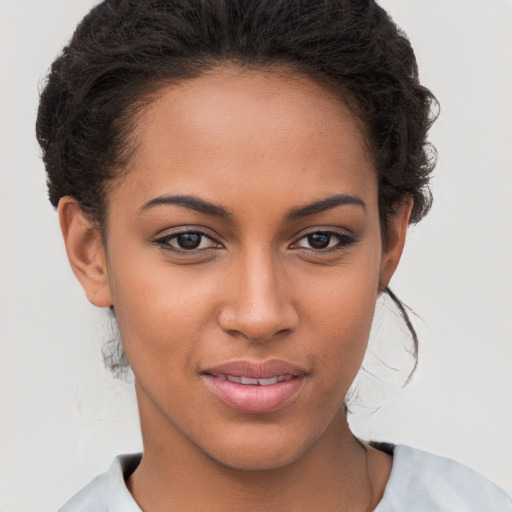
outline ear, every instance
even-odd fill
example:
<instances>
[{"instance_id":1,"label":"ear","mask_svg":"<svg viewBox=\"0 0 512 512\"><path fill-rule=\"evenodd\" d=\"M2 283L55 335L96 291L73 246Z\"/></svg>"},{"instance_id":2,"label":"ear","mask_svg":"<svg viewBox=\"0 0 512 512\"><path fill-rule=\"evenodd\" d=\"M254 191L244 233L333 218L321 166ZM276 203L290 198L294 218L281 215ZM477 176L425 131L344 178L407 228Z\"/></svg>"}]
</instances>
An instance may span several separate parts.
<instances>
[{"instance_id":1,"label":"ear","mask_svg":"<svg viewBox=\"0 0 512 512\"><path fill-rule=\"evenodd\" d=\"M88 221L77 201L68 195L60 199L58 206L58 214L67 254L72 270L82 286L89 301L94 305L100 307L108 307L112 305L112 301L108 279L105 251L99 230Z\"/></svg>"},{"instance_id":2,"label":"ear","mask_svg":"<svg viewBox=\"0 0 512 512\"><path fill-rule=\"evenodd\" d=\"M387 287L398 265L403 251L413 203L413 199L409 197L404 200L396 209L394 213L388 220L387 238L382 258L379 285L379 291L384 291Z\"/></svg>"}]
</instances>

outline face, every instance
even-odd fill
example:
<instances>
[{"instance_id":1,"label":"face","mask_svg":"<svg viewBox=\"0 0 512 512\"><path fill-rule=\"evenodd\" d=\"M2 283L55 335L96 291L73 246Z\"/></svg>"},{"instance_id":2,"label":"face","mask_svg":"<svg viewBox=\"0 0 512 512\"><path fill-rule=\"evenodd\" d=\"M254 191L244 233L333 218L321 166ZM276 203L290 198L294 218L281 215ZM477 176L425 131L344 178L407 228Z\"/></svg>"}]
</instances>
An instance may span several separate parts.
<instances>
[{"instance_id":1,"label":"face","mask_svg":"<svg viewBox=\"0 0 512 512\"><path fill-rule=\"evenodd\" d=\"M232 468L278 468L303 456L335 429L335 419L344 415L344 397L362 362L379 288L394 269L393 254L383 253L379 226L377 177L363 140L360 123L340 101L315 82L305 78L225 68L164 89L139 120L136 132L137 147L128 172L117 180L109 194L104 289L114 307L125 350L134 373L146 449L168 439Z\"/></svg>"}]
</instances>

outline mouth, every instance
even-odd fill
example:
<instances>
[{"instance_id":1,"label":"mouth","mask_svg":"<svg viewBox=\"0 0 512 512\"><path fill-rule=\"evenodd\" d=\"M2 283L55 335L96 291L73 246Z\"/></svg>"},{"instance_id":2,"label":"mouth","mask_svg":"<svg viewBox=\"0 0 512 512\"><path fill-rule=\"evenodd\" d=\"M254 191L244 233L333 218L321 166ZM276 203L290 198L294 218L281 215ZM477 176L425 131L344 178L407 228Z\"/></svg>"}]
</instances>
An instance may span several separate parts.
<instances>
[{"instance_id":1,"label":"mouth","mask_svg":"<svg viewBox=\"0 0 512 512\"><path fill-rule=\"evenodd\" d=\"M265 413L277 410L292 402L298 396L307 373L304 369L280 360L271 360L263 363L254 363L247 361L235 361L210 368L202 373L210 391L222 402L230 408L245 413Z\"/></svg>"},{"instance_id":2,"label":"mouth","mask_svg":"<svg viewBox=\"0 0 512 512\"><path fill-rule=\"evenodd\" d=\"M295 377L292 375L280 375L268 378L254 378L246 376L238 376L230 375L219 374L213 375L221 380L226 380L235 383L244 385L248 385L267 386L290 380Z\"/></svg>"}]
</instances>

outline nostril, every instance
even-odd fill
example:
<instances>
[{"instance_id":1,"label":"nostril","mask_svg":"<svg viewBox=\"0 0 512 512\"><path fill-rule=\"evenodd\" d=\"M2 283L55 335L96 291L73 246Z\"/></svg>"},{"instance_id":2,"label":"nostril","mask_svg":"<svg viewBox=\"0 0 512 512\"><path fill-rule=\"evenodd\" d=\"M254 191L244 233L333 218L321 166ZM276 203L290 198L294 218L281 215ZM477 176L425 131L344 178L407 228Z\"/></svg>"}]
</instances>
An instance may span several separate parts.
<instances>
[{"instance_id":1,"label":"nostril","mask_svg":"<svg viewBox=\"0 0 512 512\"><path fill-rule=\"evenodd\" d=\"M254 328L254 326L241 325L236 329L222 329L234 338L243 338L252 343L263 343L274 340L280 339L292 333L293 329L287 328L283 329L265 328Z\"/></svg>"}]
</instances>

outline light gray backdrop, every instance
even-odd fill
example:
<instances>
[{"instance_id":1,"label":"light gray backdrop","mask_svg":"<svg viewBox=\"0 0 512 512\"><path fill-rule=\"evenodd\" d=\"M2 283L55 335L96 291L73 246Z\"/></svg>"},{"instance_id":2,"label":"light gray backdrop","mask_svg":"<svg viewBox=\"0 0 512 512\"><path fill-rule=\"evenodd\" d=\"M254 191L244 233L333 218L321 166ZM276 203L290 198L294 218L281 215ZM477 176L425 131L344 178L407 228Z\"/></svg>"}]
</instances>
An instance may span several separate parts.
<instances>
[{"instance_id":1,"label":"light gray backdrop","mask_svg":"<svg viewBox=\"0 0 512 512\"><path fill-rule=\"evenodd\" d=\"M439 162L434 183L435 205L429 216L411 231L403 261L393 284L395 291L421 315L423 321L416 322L422 338L421 365L414 383L387 406L373 415L360 414L350 420L361 437L406 443L452 457L470 465L512 492L512 233L512 58L512 2L508 0L387 0L382 3L410 36L418 57L422 79L437 95L443 110L431 137L439 151ZM90 0L0 0L0 166L0 256L1 260L0 301L0 511L5 512L52 512L96 474L106 469L115 454L140 449L136 409L130 386L112 380L101 366L100 345L110 335L104 316L88 305L67 264L55 214L46 198L43 168L34 135L38 83L79 20L94 3Z\"/></svg>"}]
</instances>

